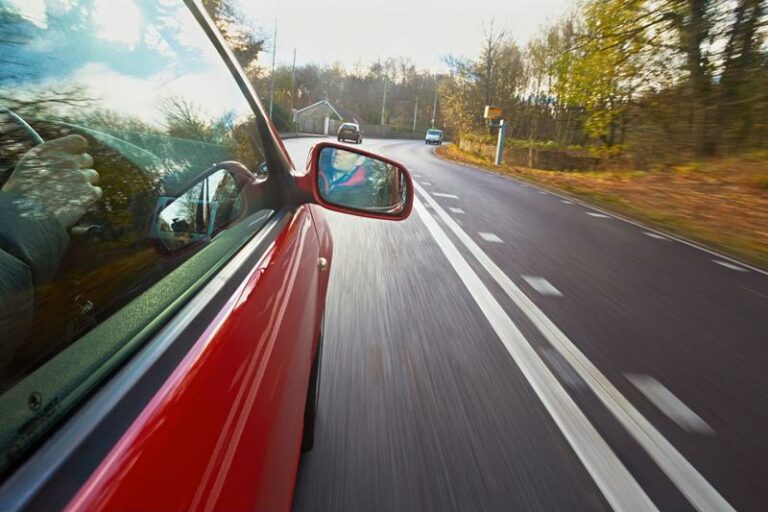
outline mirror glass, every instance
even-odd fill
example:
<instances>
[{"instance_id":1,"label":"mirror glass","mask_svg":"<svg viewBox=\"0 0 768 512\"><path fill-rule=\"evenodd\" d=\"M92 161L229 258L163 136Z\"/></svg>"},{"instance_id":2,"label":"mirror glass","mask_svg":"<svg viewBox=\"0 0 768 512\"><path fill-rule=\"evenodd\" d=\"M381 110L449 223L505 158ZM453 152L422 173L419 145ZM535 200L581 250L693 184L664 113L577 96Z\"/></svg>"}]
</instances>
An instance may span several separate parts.
<instances>
[{"instance_id":1,"label":"mirror glass","mask_svg":"<svg viewBox=\"0 0 768 512\"><path fill-rule=\"evenodd\" d=\"M406 205L408 181L403 170L382 160L366 156L350 150L333 147L325 147L320 152L318 166L318 186L321 197L329 203L340 206L373 213L397 215L402 212Z\"/></svg>"},{"instance_id":2,"label":"mirror glass","mask_svg":"<svg viewBox=\"0 0 768 512\"><path fill-rule=\"evenodd\" d=\"M178 197L159 197L156 216L153 222L151 236L159 242L168 252L175 252L188 247L209 242L220 232L240 216L243 210L243 201L238 187L233 176L227 170L219 169L194 185Z\"/></svg>"}]
</instances>

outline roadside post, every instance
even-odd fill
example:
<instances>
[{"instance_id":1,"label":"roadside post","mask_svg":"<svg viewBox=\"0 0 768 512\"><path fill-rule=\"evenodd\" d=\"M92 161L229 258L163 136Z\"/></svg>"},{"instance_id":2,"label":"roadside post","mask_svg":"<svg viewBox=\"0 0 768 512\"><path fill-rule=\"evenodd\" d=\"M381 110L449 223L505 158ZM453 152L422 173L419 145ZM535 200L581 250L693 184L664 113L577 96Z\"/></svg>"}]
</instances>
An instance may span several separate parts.
<instances>
[{"instance_id":1,"label":"roadside post","mask_svg":"<svg viewBox=\"0 0 768 512\"><path fill-rule=\"evenodd\" d=\"M507 126L505 120L501 118L502 111L501 108L486 105L484 111L484 117L489 128L494 127L499 127L496 153L495 158L495 165L501 165L503 162L504 148L504 144ZM493 122L498 119L497 123Z\"/></svg>"},{"instance_id":2,"label":"roadside post","mask_svg":"<svg viewBox=\"0 0 768 512\"><path fill-rule=\"evenodd\" d=\"M500 165L503 163L504 147L507 124L504 119L500 119L498 126L499 128L497 146L495 160L495 165Z\"/></svg>"}]
</instances>

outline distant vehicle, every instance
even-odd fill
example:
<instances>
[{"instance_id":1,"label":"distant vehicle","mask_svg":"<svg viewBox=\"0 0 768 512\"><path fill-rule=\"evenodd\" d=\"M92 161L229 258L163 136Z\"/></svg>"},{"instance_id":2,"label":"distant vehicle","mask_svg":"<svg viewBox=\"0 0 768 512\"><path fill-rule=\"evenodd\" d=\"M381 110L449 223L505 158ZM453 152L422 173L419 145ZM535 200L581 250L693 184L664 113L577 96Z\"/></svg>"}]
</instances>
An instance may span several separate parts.
<instances>
[{"instance_id":1,"label":"distant vehicle","mask_svg":"<svg viewBox=\"0 0 768 512\"><path fill-rule=\"evenodd\" d=\"M363 139L362 132L358 124L354 123L344 123L339 127L338 137L338 141L351 140L358 144L362 143Z\"/></svg>"},{"instance_id":2,"label":"distant vehicle","mask_svg":"<svg viewBox=\"0 0 768 512\"><path fill-rule=\"evenodd\" d=\"M441 145L443 141L443 131L436 129L431 129L427 131L425 141L426 144L434 144Z\"/></svg>"}]
</instances>

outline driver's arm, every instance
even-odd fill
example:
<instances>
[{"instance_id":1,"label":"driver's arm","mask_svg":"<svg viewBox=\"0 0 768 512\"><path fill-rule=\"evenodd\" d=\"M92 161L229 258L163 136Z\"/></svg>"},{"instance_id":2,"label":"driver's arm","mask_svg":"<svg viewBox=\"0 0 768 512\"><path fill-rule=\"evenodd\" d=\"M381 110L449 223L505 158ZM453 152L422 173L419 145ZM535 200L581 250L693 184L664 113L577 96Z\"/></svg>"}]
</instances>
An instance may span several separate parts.
<instances>
[{"instance_id":1,"label":"driver's arm","mask_svg":"<svg viewBox=\"0 0 768 512\"><path fill-rule=\"evenodd\" d=\"M19 345L25 338L31 327L34 310L34 286L52 279L68 244L68 237L65 229L56 219L50 218L35 219L22 215L17 203L24 199L18 194L0 191L0 330L4 342L0 346L0 372L11 358Z\"/></svg>"},{"instance_id":2,"label":"driver's arm","mask_svg":"<svg viewBox=\"0 0 768 512\"><path fill-rule=\"evenodd\" d=\"M39 144L22 157L0 193L0 248L28 265L34 282L38 285L52 278L68 242L67 229L76 224L88 209L101 197L102 191L96 184L100 175L92 168L94 159L86 152L87 142L81 135L70 135Z\"/></svg>"},{"instance_id":3,"label":"driver's arm","mask_svg":"<svg viewBox=\"0 0 768 512\"><path fill-rule=\"evenodd\" d=\"M0 370L10 358L17 344L26 336L32 319L35 287L52 279L65 252L69 238L67 232L101 196L102 190L96 186L99 174L92 168L93 160L86 151L87 141L79 135L71 135L39 144L23 156L0 192L0 330L3 334L4 343L0 345Z\"/></svg>"}]
</instances>

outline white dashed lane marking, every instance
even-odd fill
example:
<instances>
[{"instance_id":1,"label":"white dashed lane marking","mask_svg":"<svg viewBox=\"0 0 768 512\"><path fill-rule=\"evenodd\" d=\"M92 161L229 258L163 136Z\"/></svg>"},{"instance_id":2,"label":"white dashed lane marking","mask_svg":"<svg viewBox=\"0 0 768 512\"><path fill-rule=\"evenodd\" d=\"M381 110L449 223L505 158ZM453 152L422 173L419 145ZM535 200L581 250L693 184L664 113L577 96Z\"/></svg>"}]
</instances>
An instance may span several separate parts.
<instances>
[{"instance_id":1,"label":"white dashed lane marking","mask_svg":"<svg viewBox=\"0 0 768 512\"><path fill-rule=\"evenodd\" d=\"M654 511L658 510L647 495L561 384L486 286L432 215L422 208L420 200L415 200L414 209L424 223L452 267L512 358L530 383L532 388L583 464L611 507L615 512ZM456 222L417 183L416 188L425 201L433 202L434 209L452 230L460 230ZM459 235L467 236L462 230Z\"/></svg>"},{"instance_id":2,"label":"white dashed lane marking","mask_svg":"<svg viewBox=\"0 0 768 512\"><path fill-rule=\"evenodd\" d=\"M432 193L433 196L438 197L450 198L454 199L458 199L458 196L457 196L453 194L441 193Z\"/></svg>"},{"instance_id":3,"label":"white dashed lane marking","mask_svg":"<svg viewBox=\"0 0 768 512\"><path fill-rule=\"evenodd\" d=\"M545 338L574 369L598 398L690 502L698 512L735 512L735 510L696 469L611 382L546 315L491 259L480 247L434 199L416 183L415 187L425 201L431 203L436 214L498 284ZM548 405L549 410L615 511L656 510L653 504L596 432L588 438L583 429L571 430L568 425L576 425L571 421L562 422ZM415 210L422 216L455 270L470 291L484 313L525 374L529 375L513 352L513 348L501 331L503 327L490 309L494 309L501 316L507 315L492 295L476 296L472 291L469 280L482 284L442 229L428 213L415 202ZM573 403L573 412L583 416L583 412ZM610 459L616 463L612 469L604 463ZM602 455L597 453L599 448L604 449ZM542 388L534 384L537 393ZM486 287L485 294L491 294Z\"/></svg>"},{"instance_id":4,"label":"white dashed lane marking","mask_svg":"<svg viewBox=\"0 0 768 512\"><path fill-rule=\"evenodd\" d=\"M503 241L496 235L492 233L483 232L479 232L478 235L487 241L497 243L503 243Z\"/></svg>"},{"instance_id":5,"label":"white dashed lane marking","mask_svg":"<svg viewBox=\"0 0 768 512\"><path fill-rule=\"evenodd\" d=\"M586 214L597 218L610 218L609 216L604 214L592 212L586 212Z\"/></svg>"},{"instance_id":6,"label":"white dashed lane marking","mask_svg":"<svg viewBox=\"0 0 768 512\"><path fill-rule=\"evenodd\" d=\"M710 435L714 435L714 430L701 418L677 397L659 382L647 375L636 375L626 374L626 378L651 402L662 412L682 428L690 432Z\"/></svg>"},{"instance_id":7,"label":"white dashed lane marking","mask_svg":"<svg viewBox=\"0 0 768 512\"><path fill-rule=\"evenodd\" d=\"M553 296L562 297L563 295L556 287L543 277L531 276L522 275L522 277L534 290L543 295L548 296Z\"/></svg>"},{"instance_id":8,"label":"white dashed lane marking","mask_svg":"<svg viewBox=\"0 0 768 512\"><path fill-rule=\"evenodd\" d=\"M560 201L564 204L569 204L567 205L574 204L570 201L566 200L562 200Z\"/></svg>"},{"instance_id":9,"label":"white dashed lane marking","mask_svg":"<svg viewBox=\"0 0 768 512\"><path fill-rule=\"evenodd\" d=\"M724 261L719 260L715 260L713 259L712 261L717 264L729 269L741 272L747 272L748 270L744 268L734 264Z\"/></svg>"},{"instance_id":10,"label":"white dashed lane marking","mask_svg":"<svg viewBox=\"0 0 768 512\"><path fill-rule=\"evenodd\" d=\"M548 192L542 191L538 191L538 193L544 195L548 195Z\"/></svg>"},{"instance_id":11,"label":"white dashed lane marking","mask_svg":"<svg viewBox=\"0 0 768 512\"><path fill-rule=\"evenodd\" d=\"M666 237L659 234L652 232L648 232L646 231L642 233L650 237L661 240L667 241L671 240Z\"/></svg>"},{"instance_id":12,"label":"white dashed lane marking","mask_svg":"<svg viewBox=\"0 0 768 512\"><path fill-rule=\"evenodd\" d=\"M451 207L447 208L453 213L460 214L464 214L465 212L465 211L459 208Z\"/></svg>"},{"instance_id":13,"label":"white dashed lane marking","mask_svg":"<svg viewBox=\"0 0 768 512\"><path fill-rule=\"evenodd\" d=\"M421 184L425 186L431 186L432 184L433 183L429 182L422 181Z\"/></svg>"}]
</instances>

